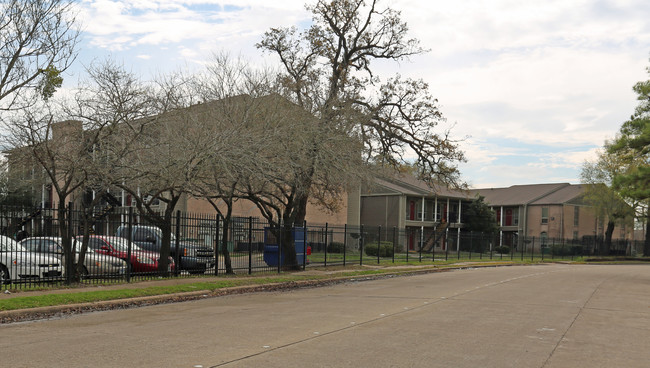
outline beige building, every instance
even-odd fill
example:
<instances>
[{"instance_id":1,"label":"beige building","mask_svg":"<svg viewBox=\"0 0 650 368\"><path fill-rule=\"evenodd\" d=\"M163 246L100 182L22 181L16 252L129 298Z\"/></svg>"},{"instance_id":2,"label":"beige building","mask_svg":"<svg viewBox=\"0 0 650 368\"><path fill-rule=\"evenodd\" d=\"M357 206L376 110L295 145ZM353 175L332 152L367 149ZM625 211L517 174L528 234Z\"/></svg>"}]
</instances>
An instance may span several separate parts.
<instances>
[{"instance_id":1,"label":"beige building","mask_svg":"<svg viewBox=\"0 0 650 368\"><path fill-rule=\"evenodd\" d=\"M387 229L394 228L402 230L404 238L401 242L409 250L417 250L421 245L427 248L436 247L444 250L447 243L445 239L450 232L459 234L463 226L464 211L471 199L466 192L450 190L446 188L440 188L432 189L424 182L407 175L402 175L389 178L377 178L373 186L364 188L357 193L350 193L348 203L348 213L347 218L355 221L348 224L376 227L380 226Z\"/></svg>"},{"instance_id":2,"label":"beige building","mask_svg":"<svg viewBox=\"0 0 650 368\"><path fill-rule=\"evenodd\" d=\"M593 209L583 201L584 185L578 185L565 183L516 185L505 188L497 188L477 189L469 191L474 195L478 194L484 197L486 202L495 210L500 229L500 240L503 245L513 245L516 241L517 237L522 236L546 239L567 239L582 240L604 236L607 219L597 217ZM632 238L632 226L617 225L612 236L613 240L628 240Z\"/></svg>"}]
</instances>

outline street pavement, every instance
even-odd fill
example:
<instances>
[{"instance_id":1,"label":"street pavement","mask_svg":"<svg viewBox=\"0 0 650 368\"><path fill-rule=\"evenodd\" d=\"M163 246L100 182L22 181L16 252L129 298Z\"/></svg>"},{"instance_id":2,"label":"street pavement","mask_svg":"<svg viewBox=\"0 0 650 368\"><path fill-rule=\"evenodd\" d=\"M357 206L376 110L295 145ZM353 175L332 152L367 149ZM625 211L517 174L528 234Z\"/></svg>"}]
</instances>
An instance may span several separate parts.
<instances>
[{"instance_id":1,"label":"street pavement","mask_svg":"<svg viewBox=\"0 0 650 368\"><path fill-rule=\"evenodd\" d=\"M50 320L17 323L0 326L0 365L6 367L365 367L650 367L650 265L555 265L546 265L462 269L449 272L351 282L325 287L278 292L266 292L210 298L188 302L91 313Z\"/></svg>"}]
</instances>

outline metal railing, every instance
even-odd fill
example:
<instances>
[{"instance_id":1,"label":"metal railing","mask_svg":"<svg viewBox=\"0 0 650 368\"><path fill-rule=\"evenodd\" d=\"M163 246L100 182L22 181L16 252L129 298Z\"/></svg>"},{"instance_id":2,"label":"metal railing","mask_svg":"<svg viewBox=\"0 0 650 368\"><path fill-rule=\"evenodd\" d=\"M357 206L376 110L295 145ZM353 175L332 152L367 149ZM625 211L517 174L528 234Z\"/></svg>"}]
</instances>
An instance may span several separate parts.
<instances>
[{"instance_id":1,"label":"metal railing","mask_svg":"<svg viewBox=\"0 0 650 368\"><path fill-rule=\"evenodd\" d=\"M300 227L272 225L261 219L249 217L235 217L226 222L219 216L176 213L164 223L160 216L152 218L137 213L131 208L97 208L91 211L69 207L62 213L55 209L0 207L0 280L6 288L25 288L74 282L89 283L111 283L162 277L185 277L191 275L220 275L228 273L244 274L281 272L284 267L290 266L294 269L317 266L322 267L390 263L403 263L472 260L567 260L590 256L639 256L643 254L643 242L616 241L608 245L600 237L585 237L579 240L511 236L505 239L497 234L486 234L455 230L431 236L432 229L423 231L419 228L396 228L319 224L304 224ZM67 232L71 235L70 251L65 253L62 235ZM296 255L293 265L288 264L292 257L292 248ZM66 262L66 253L75 261ZM433 239L436 244L423 244Z\"/></svg>"}]
</instances>

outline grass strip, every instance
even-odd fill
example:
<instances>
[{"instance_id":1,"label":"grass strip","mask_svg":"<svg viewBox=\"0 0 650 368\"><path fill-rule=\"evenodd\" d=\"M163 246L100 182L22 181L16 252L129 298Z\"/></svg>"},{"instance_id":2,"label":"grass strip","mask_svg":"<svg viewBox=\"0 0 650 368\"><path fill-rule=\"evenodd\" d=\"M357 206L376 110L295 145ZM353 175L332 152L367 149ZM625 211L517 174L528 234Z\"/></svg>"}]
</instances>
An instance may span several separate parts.
<instances>
[{"instance_id":1,"label":"grass strip","mask_svg":"<svg viewBox=\"0 0 650 368\"><path fill-rule=\"evenodd\" d=\"M110 290L98 290L79 292L44 294L46 295L21 296L0 300L0 311L23 309L94 302L171 294L203 290L212 291L225 288L241 286L271 284L296 281L326 279L331 278L331 275L285 275L287 276L265 277L231 278L221 280L205 282L198 281L193 283L161 286L153 286L138 288L129 288ZM388 270L365 270L361 271L341 273L341 277L360 276L381 273L388 273Z\"/></svg>"}]
</instances>

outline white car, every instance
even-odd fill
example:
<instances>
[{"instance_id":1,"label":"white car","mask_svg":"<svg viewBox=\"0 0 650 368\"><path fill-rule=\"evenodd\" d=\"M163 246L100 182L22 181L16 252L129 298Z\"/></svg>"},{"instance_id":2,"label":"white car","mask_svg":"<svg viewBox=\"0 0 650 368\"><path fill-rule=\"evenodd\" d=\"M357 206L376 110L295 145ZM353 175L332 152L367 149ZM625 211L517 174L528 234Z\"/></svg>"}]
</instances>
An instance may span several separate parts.
<instances>
[{"instance_id":1,"label":"white car","mask_svg":"<svg viewBox=\"0 0 650 368\"><path fill-rule=\"evenodd\" d=\"M92 248L88 247L86 251L82 273L85 275L121 275L126 274L127 264L124 260L95 252ZM54 257L61 260L60 261L65 268L65 260L63 253L62 241L60 237L31 237L22 240L18 243L28 251ZM78 263L81 243L73 238L73 249L75 256L75 263Z\"/></svg>"},{"instance_id":2,"label":"white car","mask_svg":"<svg viewBox=\"0 0 650 368\"><path fill-rule=\"evenodd\" d=\"M63 268L59 259L47 255L30 252L26 250L15 241L9 237L0 235L0 283L7 283L32 280L37 281L62 277Z\"/></svg>"}]
</instances>

